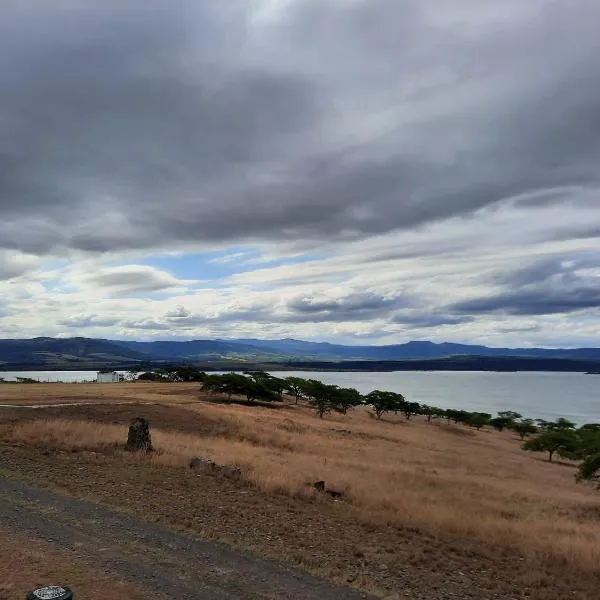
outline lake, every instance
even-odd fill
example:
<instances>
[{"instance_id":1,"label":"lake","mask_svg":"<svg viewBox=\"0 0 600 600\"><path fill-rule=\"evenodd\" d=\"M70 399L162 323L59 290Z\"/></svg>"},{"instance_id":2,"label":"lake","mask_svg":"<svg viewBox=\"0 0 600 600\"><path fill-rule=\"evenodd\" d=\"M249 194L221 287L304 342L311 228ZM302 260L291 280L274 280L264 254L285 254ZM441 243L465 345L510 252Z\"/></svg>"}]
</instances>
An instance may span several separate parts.
<instances>
[{"instance_id":1,"label":"lake","mask_svg":"<svg viewBox=\"0 0 600 600\"><path fill-rule=\"evenodd\" d=\"M488 372L408 372L295 372L296 376L316 379L329 384L355 388L364 394L376 389L401 393L410 401L441 407L493 413L504 410L515 410L527 417L551 420L562 416L581 424L588 422L600 422L600 375L587 375L579 373L524 372L510 373ZM286 377L292 373L272 372L275 376Z\"/></svg>"},{"instance_id":2,"label":"lake","mask_svg":"<svg viewBox=\"0 0 600 600\"><path fill-rule=\"evenodd\" d=\"M553 373L525 372L509 373L487 372L406 372L272 372L274 376L285 377L291 375L319 380L344 387L354 387L364 394L376 389L399 392L411 401L447 408L493 413L504 410L515 410L528 417L552 420L562 416L581 424L588 422L600 422L600 375L586 375L579 373ZM97 371L31 371L0 373L8 381L20 377L29 377L44 382L78 382L95 380Z\"/></svg>"}]
</instances>

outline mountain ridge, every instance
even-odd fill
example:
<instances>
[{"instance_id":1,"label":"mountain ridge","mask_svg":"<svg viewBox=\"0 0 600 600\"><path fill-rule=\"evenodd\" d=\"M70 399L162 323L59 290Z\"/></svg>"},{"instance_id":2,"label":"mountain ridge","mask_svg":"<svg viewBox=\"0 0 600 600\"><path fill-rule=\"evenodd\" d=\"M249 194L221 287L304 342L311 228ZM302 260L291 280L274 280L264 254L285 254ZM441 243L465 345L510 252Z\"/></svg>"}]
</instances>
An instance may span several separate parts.
<instances>
[{"instance_id":1,"label":"mountain ridge","mask_svg":"<svg viewBox=\"0 0 600 600\"><path fill-rule=\"evenodd\" d=\"M0 368L7 369L16 365L43 368L97 368L180 362L211 364L222 363L259 364L321 363L326 362L331 364L363 361L367 363L403 361L436 361L460 358L506 358L536 360L561 360L600 363L600 348L499 348L477 345L415 340L401 344L352 346L327 342L314 342L290 338L280 339L241 338L237 339L201 339L185 341L163 340L150 341L116 340L79 337L68 338L39 337L27 339L0 339Z\"/></svg>"}]
</instances>

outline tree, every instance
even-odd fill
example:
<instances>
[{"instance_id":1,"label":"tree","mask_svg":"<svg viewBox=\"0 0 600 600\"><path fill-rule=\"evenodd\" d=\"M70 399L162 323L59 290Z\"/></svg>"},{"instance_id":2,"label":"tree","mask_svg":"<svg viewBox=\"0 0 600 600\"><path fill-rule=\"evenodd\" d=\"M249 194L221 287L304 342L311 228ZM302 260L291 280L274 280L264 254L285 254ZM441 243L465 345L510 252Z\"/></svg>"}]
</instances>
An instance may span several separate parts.
<instances>
[{"instance_id":1,"label":"tree","mask_svg":"<svg viewBox=\"0 0 600 600\"><path fill-rule=\"evenodd\" d=\"M498 416L490 420L489 424L496 430L501 432L511 424L511 422L509 419Z\"/></svg>"},{"instance_id":2,"label":"tree","mask_svg":"<svg viewBox=\"0 0 600 600\"><path fill-rule=\"evenodd\" d=\"M599 473L600 469L600 453L588 455L579 467L576 479L578 483L583 480L590 480L597 481L600 477Z\"/></svg>"},{"instance_id":3,"label":"tree","mask_svg":"<svg viewBox=\"0 0 600 600\"><path fill-rule=\"evenodd\" d=\"M387 412L400 410L402 406L401 403L404 399L401 394L395 394L397 393L375 390L365 396L366 403L372 406L377 419L381 419L382 415Z\"/></svg>"},{"instance_id":4,"label":"tree","mask_svg":"<svg viewBox=\"0 0 600 600\"><path fill-rule=\"evenodd\" d=\"M206 377L203 383L203 390L210 392L226 394L230 400L232 395L246 395L247 382L250 380L242 375L235 373L229 373L221 375L211 375Z\"/></svg>"},{"instance_id":5,"label":"tree","mask_svg":"<svg viewBox=\"0 0 600 600\"><path fill-rule=\"evenodd\" d=\"M309 405L316 409L318 415L321 419L325 414L330 412L335 409L337 398L338 400L338 386L332 385L327 385L319 381L311 379L307 381L305 392L309 399L308 401Z\"/></svg>"},{"instance_id":6,"label":"tree","mask_svg":"<svg viewBox=\"0 0 600 600\"><path fill-rule=\"evenodd\" d=\"M402 395L398 394L401 398L399 402L401 409L405 416L407 420L411 420L410 419L412 415L419 414L421 407L419 403L406 401Z\"/></svg>"},{"instance_id":7,"label":"tree","mask_svg":"<svg viewBox=\"0 0 600 600\"><path fill-rule=\"evenodd\" d=\"M561 417L554 422L553 423L549 423L548 428L551 430L572 430L576 428L576 424L566 419Z\"/></svg>"},{"instance_id":8,"label":"tree","mask_svg":"<svg viewBox=\"0 0 600 600\"><path fill-rule=\"evenodd\" d=\"M511 424L510 428L518 434L522 441L527 436L538 432L538 428L533 424L533 419L522 419L522 421Z\"/></svg>"},{"instance_id":9,"label":"tree","mask_svg":"<svg viewBox=\"0 0 600 600\"><path fill-rule=\"evenodd\" d=\"M536 452L548 452L548 461L552 462L553 455L557 452L562 455L567 455L576 451L578 442L577 437L574 431L568 429L550 430L543 431L534 438L527 441L523 444L523 449Z\"/></svg>"},{"instance_id":10,"label":"tree","mask_svg":"<svg viewBox=\"0 0 600 600\"><path fill-rule=\"evenodd\" d=\"M490 422L491 415L487 413L473 412L468 417L465 422L470 426L475 427L478 431L486 425L488 425Z\"/></svg>"},{"instance_id":11,"label":"tree","mask_svg":"<svg viewBox=\"0 0 600 600\"><path fill-rule=\"evenodd\" d=\"M278 397L276 399L282 400L283 392L286 387L285 381L270 374L262 371L255 371L253 372L246 372L245 375L247 375L254 381L270 391Z\"/></svg>"},{"instance_id":12,"label":"tree","mask_svg":"<svg viewBox=\"0 0 600 600\"><path fill-rule=\"evenodd\" d=\"M363 404L363 396L355 388L338 388L336 396L335 405L334 407L336 411L345 414L351 409L362 404Z\"/></svg>"},{"instance_id":13,"label":"tree","mask_svg":"<svg viewBox=\"0 0 600 600\"><path fill-rule=\"evenodd\" d=\"M304 397L307 384L307 379L291 376L284 379L284 390L295 397L296 405L298 401Z\"/></svg>"},{"instance_id":14,"label":"tree","mask_svg":"<svg viewBox=\"0 0 600 600\"><path fill-rule=\"evenodd\" d=\"M431 422L432 417L437 417L446 416L444 410L440 408L427 405L420 405L420 414L427 417L427 423Z\"/></svg>"},{"instance_id":15,"label":"tree","mask_svg":"<svg viewBox=\"0 0 600 600\"><path fill-rule=\"evenodd\" d=\"M522 418L522 416L520 413L513 411L502 411L498 412L498 417L504 419L505 419L510 422L513 422L518 420Z\"/></svg>"},{"instance_id":16,"label":"tree","mask_svg":"<svg viewBox=\"0 0 600 600\"><path fill-rule=\"evenodd\" d=\"M455 424L459 423L467 423L470 417L471 413L463 410L447 409L445 413L448 423L451 419Z\"/></svg>"}]
</instances>

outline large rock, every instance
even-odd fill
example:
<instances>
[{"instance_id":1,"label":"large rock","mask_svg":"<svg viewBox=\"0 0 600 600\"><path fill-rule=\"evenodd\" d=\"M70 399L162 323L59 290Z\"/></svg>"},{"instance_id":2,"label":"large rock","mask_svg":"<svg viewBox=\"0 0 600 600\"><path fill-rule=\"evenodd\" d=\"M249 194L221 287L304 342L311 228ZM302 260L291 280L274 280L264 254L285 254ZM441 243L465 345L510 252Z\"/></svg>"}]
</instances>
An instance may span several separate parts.
<instances>
[{"instance_id":1,"label":"large rock","mask_svg":"<svg viewBox=\"0 0 600 600\"><path fill-rule=\"evenodd\" d=\"M127 442L126 446L126 450L133 452L148 452L152 451L151 436L147 419L141 417L137 417L131 421L129 429Z\"/></svg>"}]
</instances>

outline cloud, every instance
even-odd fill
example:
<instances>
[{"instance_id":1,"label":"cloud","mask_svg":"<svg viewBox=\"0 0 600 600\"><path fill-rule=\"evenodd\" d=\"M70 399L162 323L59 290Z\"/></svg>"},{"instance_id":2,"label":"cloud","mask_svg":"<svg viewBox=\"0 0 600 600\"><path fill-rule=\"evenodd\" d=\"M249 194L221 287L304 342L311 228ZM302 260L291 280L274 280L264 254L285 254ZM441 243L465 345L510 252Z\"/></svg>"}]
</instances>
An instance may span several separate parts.
<instances>
[{"instance_id":1,"label":"cloud","mask_svg":"<svg viewBox=\"0 0 600 600\"><path fill-rule=\"evenodd\" d=\"M600 122L595 118L600 80L596 67L596 23L600 8L582 0L568 6L558 2L506 3L506 8L445 0L426 5L418 1L372 0L348 4L330 0L291 2L276 13L244 3L180 0L167 6L157 0L124 6L114 0L91 6L82 0L59 6L35 0L27 4L4 2L0 29L2 132L0 152L0 238L5 247L43 253L67 247L94 252L163 247L182 243L254 240L338 240L405 229L508 202L551 204L574 200L582 191L598 189L597 170Z\"/></svg>"},{"instance_id":2,"label":"cloud","mask_svg":"<svg viewBox=\"0 0 600 600\"><path fill-rule=\"evenodd\" d=\"M97 328L108 327L113 327L119 323L119 319L104 318L98 315L78 315L66 319L58 320L59 325L77 329L99 327Z\"/></svg>"},{"instance_id":3,"label":"cloud","mask_svg":"<svg viewBox=\"0 0 600 600\"><path fill-rule=\"evenodd\" d=\"M597 68L597 30L600 6L590 2L462 0L354 0L289 0L284 3L194 0L131 2L74 0L57 2L6 0L0 7L0 288L3 303L2 331L38 334L101 330L108 335L187 336L248 335L352 340L359 336L398 342L417 335L456 341L489 340L500 343L521 335L531 341L597 339L600 196L600 75Z\"/></svg>"},{"instance_id":4,"label":"cloud","mask_svg":"<svg viewBox=\"0 0 600 600\"><path fill-rule=\"evenodd\" d=\"M600 264L597 258L588 257L574 260L560 259L554 257L535 262L510 274L495 278L503 286L500 292L459 302L449 308L460 313L469 313L473 314L498 312L515 315L548 315L600 308Z\"/></svg>"},{"instance_id":5,"label":"cloud","mask_svg":"<svg viewBox=\"0 0 600 600\"><path fill-rule=\"evenodd\" d=\"M118 267L103 267L92 273L80 275L74 280L78 286L87 286L105 291L111 294L120 295L157 292L177 289L189 282L180 281L168 273L149 266L137 265L127 265Z\"/></svg>"}]
</instances>

